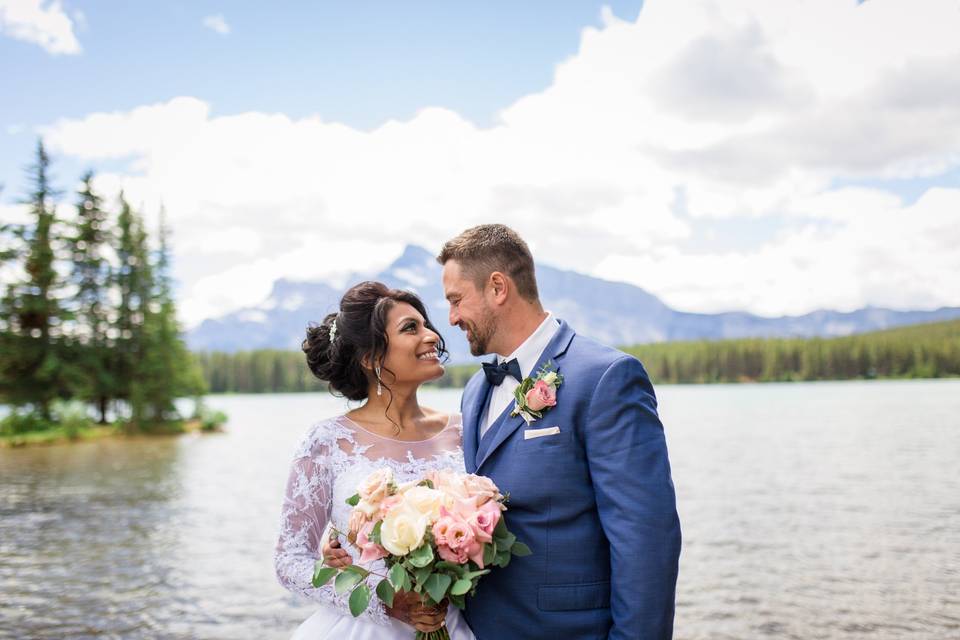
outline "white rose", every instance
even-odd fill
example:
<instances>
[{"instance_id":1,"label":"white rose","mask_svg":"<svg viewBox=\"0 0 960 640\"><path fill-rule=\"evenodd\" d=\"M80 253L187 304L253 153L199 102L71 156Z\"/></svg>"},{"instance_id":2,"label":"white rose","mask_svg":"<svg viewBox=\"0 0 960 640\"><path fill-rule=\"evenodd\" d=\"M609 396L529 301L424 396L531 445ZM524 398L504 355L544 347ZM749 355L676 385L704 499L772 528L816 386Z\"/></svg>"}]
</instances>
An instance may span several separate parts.
<instances>
[{"instance_id":1,"label":"white rose","mask_svg":"<svg viewBox=\"0 0 960 640\"><path fill-rule=\"evenodd\" d=\"M426 516L429 522L436 521L440 515L440 509L444 502L444 496L442 492L425 486L415 486L406 491L403 498L404 507L409 509L420 515Z\"/></svg>"},{"instance_id":2,"label":"white rose","mask_svg":"<svg viewBox=\"0 0 960 640\"><path fill-rule=\"evenodd\" d=\"M426 515L420 514L408 508L398 507L390 512L384 520L381 526L381 545L394 555L402 556L422 545L428 522Z\"/></svg>"},{"instance_id":3,"label":"white rose","mask_svg":"<svg viewBox=\"0 0 960 640\"><path fill-rule=\"evenodd\" d=\"M557 378L557 372L550 372L543 376L542 380L548 385L553 385Z\"/></svg>"},{"instance_id":4,"label":"white rose","mask_svg":"<svg viewBox=\"0 0 960 640\"><path fill-rule=\"evenodd\" d=\"M379 503L372 503L362 498L354 508L354 511L362 513L367 519L372 519L377 513L379 509Z\"/></svg>"}]
</instances>

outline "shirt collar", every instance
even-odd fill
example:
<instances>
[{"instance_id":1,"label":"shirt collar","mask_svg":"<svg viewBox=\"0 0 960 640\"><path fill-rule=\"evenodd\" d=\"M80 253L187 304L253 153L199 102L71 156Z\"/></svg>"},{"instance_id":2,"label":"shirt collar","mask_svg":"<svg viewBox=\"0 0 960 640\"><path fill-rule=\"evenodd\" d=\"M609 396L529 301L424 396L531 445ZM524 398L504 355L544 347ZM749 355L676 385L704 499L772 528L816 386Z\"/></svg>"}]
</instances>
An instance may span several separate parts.
<instances>
[{"instance_id":1,"label":"shirt collar","mask_svg":"<svg viewBox=\"0 0 960 640\"><path fill-rule=\"evenodd\" d=\"M505 357L497 354L498 364L516 357L523 376L528 378L544 350L559 329L559 323L549 310L547 316L532 334L511 354Z\"/></svg>"}]
</instances>

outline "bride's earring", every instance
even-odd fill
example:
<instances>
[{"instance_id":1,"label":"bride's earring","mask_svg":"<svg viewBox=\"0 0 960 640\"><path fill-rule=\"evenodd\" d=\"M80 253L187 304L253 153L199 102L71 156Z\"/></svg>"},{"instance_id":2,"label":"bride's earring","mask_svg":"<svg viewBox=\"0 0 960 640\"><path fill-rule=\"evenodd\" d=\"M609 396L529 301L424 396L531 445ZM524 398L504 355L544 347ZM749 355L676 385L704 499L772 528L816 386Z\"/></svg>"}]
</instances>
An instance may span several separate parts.
<instances>
[{"instance_id":1,"label":"bride's earring","mask_svg":"<svg viewBox=\"0 0 960 640\"><path fill-rule=\"evenodd\" d=\"M382 396L382 389L380 373L381 369L378 365L375 369L375 373L378 381L377 388L377 395L378 397Z\"/></svg>"}]
</instances>

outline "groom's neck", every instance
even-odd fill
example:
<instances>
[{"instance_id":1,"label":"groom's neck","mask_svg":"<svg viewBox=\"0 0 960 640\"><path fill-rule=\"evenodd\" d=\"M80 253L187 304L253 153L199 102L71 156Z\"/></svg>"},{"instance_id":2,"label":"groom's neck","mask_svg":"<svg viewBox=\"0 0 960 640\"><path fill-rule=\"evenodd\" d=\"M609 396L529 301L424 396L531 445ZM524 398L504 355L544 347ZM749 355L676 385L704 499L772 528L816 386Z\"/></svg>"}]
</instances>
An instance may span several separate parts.
<instances>
[{"instance_id":1,"label":"groom's neck","mask_svg":"<svg viewBox=\"0 0 960 640\"><path fill-rule=\"evenodd\" d=\"M497 326L497 342L495 352L504 357L511 354L530 337L543 322L547 315L539 302L518 301L509 308L503 310Z\"/></svg>"}]
</instances>

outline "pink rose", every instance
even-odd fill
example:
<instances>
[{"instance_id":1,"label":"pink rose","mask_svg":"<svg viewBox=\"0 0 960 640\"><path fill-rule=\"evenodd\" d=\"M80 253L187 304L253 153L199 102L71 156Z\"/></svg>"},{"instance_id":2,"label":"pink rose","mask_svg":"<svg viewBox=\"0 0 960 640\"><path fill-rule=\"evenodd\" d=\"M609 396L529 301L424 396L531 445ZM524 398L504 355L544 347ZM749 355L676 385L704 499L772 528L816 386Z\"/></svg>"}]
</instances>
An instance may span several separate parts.
<instances>
[{"instance_id":1,"label":"pink rose","mask_svg":"<svg viewBox=\"0 0 960 640\"><path fill-rule=\"evenodd\" d=\"M371 522L367 522L358 532L356 545L361 549L360 563L365 563L377 560L385 557L389 554L384 548L368 539L376 523Z\"/></svg>"},{"instance_id":2,"label":"pink rose","mask_svg":"<svg viewBox=\"0 0 960 640\"><path fill-rule=\"evenodd\" d=\"M489 501L483 505L472 515L468 521L474 531L476 539L484 543L492 541L492 534L496 527L501 517L501 511L499 503L493 501Z\"/></svg>"},{"instance_id":3,"label":"pink rose","mask_svg":"<svg viewBox=\"0 0 960 640\"><path fill-rule=\"evenodd\" d=\"M534 411L539 411L547 407L552 407L556 405L556 389L541 379L535 383L534 387L529 390L525 396L526 403L529 408Z\"/></svg>"},{"instance_id":4,"label":"pink rose","mask_svg":"<svg viewBox=\"0 0 960 640\"><path fill-rule=\"evenodd\" d=\"M466 522L460 520L452 519L452 521L447 528L445 535L446 543L452 550L467 549L474 543L475 537L473 530Z\"/></svg>"}]
</instances>

